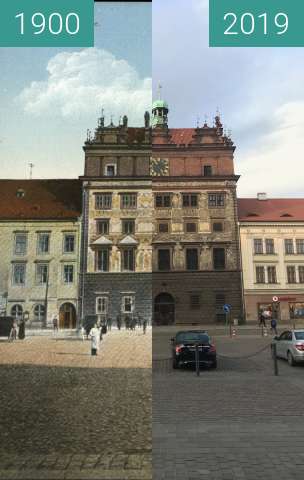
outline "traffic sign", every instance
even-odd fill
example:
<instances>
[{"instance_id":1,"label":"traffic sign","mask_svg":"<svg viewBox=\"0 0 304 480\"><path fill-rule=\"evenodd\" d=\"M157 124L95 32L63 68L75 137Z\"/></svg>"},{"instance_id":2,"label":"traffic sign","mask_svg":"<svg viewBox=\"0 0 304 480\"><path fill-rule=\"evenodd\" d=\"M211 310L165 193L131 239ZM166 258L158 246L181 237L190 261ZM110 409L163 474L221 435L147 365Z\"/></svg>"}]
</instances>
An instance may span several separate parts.
<instances>
[{"instance_id":1,"label":"traffic sign","mask_svg":"<svg viewBox=\"0 0 304 480\"><path fill-rule=\"evenodd\" d=\"M279 300L280 299L276 296L273 296L272 300L274 301L272 302L278 302Z\"/></svg>"}]
</instances>

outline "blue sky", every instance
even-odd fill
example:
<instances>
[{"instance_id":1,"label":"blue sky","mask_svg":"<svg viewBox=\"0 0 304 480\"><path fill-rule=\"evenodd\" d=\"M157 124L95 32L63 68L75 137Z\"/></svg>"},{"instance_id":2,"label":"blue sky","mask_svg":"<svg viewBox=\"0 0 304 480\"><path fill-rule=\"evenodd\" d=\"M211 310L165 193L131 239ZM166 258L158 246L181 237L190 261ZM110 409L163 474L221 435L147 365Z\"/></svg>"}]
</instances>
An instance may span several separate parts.
<instances>
[{"instance_id":1,"label":"blue sky","mask_svg":"<svg viewBox=\"0 0 304 480\"><path fill-rule=\"evenodd\" d=\"M304 113L304 48L281 48L208 48L208 0L153 0L153 75L154 93L159 80L163 87L163 95L170 105L169 120L171 127L194 127L198 115L203 123L206 114L210 124L218 106L221 113L223 122L232 132L232 137L237 147L236 154L236 172L242 176L239 182L239 196L254 196L259 191L264 191L273 196L304 196L303 187Z\"/></svg>"},{"instance_id":2,"label":"blue sky","mask_svg":"<svg viewBox=\"0 0 304 480\"><path fill-rule=\"evenodd\" d=\"M105 110L106 119L110 124L110 116L113 115L113 121L118 123L119 115L128 114L132 123L143 124L143 112L151 106L151 4L109 3L95 4L95 49L21 48L0 48L0 146L1 178L26 178L29 174L28 162L34 163L33 177L75 177L83 173L83 157L82 146L86 136L87 128L94 129L103 106Z\"/></svg>"}]
</instances>

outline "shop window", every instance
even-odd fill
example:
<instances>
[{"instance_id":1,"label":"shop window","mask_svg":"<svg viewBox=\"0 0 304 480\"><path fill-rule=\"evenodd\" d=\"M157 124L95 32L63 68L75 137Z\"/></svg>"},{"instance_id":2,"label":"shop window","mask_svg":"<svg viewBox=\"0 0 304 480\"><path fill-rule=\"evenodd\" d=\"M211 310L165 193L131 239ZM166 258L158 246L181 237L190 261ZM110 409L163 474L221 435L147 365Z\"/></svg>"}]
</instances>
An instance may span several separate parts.
<instances>
[{"instance_id":1,"label":"shop window","mask_svg":"<svg viewBox=\"0 0 304 480\"><path fill-rule=\"evenodd\" d=\"M299 318L303 319L304 317L304 303L290 303L289 306L290 318L292 319Z\"/></svg>"}]
</instances>

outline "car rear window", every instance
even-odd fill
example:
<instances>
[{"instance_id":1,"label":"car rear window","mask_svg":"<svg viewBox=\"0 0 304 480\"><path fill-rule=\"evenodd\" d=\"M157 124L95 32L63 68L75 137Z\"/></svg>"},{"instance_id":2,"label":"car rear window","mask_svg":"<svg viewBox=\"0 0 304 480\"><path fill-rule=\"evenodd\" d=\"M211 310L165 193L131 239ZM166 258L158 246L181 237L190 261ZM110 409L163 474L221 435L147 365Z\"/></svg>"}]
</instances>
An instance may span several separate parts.
<instances>
[{"instance_id":1,"label":"car rear window","mask_svg":"<svg viewBox=\"0 0 304 480\"><path fill-rule=\"evenodd\" d=\"M296 340L304 340L304 331L302 332L295 332L295 336Z\"/></svg>"},{"instance_id":2,"label":"car rear window","mask_svg":"<svg viewBox=\"0 0 304 480\"><path fill-rule=\"evenodd\" d=\"M176 340L178 342L200 342L205 344L209 343L210 339L210 337L208 335L200 333L190 332L184 332L186 333L181 333L177 335Z\"/></svg>"}]
</instances>

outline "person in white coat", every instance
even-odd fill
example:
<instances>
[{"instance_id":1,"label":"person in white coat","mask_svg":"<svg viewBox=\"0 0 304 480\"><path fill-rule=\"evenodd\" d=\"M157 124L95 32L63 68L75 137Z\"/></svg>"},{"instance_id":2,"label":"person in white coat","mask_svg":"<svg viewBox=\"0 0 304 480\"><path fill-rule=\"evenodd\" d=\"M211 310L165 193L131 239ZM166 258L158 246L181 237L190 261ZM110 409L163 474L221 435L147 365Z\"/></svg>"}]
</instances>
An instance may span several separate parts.
<instances>
[{"instance_id":1,"label":"person in white coat","mask_svg":"<svg viewBox=\"0 0 304 480\"><path fill-rule=\"evenodd\" d=\"M91 355L97 355L98 353L100 342L100 330L97 326L97 324L96 323L92 329L91 329L89 334L91 338Z\"/></svg>"}]
</instances>

